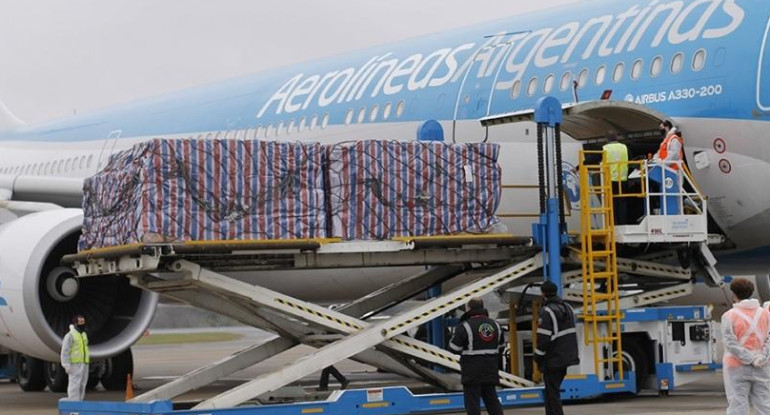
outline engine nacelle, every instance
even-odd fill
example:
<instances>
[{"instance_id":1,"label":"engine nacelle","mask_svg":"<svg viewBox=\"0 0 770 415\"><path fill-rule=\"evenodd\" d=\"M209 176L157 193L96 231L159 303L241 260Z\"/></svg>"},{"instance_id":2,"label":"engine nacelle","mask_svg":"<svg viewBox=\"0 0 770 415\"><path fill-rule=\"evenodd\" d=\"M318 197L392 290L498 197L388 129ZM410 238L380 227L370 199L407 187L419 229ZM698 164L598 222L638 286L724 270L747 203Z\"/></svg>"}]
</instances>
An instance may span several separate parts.
<instances>
[{"instance_id":1,"label":"engine nacelle","mask_svg":"<svg viewBox=\"0 0 770 415\"><path fill-rule=\"evenodd\" d=\"M61 265L60 261L63 255L75 253L82 223L82 211L78 209L58 209L25 215L0 226L0 300L0 324L0 345L25 354L51 361L58 361L63 336L68 330L73 316L80 313L86 317L91 356L96 359L114 356L129 348L143 333L152 321L159 295L130 286L127 278L116 276L89 278L78 278L72 269Z\"/></svg>"}]
</instances>

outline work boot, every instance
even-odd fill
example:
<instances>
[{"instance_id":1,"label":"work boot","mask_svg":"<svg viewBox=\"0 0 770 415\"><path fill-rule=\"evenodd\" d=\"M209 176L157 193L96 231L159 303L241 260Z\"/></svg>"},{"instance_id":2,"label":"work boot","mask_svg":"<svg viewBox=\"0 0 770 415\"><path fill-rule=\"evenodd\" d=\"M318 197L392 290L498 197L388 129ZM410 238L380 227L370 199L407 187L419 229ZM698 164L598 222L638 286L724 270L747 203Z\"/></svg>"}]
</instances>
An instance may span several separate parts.
<instances>
[{"instance_id":1,"label":"work boot","mask_svg":"<svg viewBox=\"0 0 770 415\"><path fill-rule=\"evenodd\" d=\"M341 385L340 388L342 390L346 389L350 382L347 378L341 381Z\"/></svg>"}]
</instances>

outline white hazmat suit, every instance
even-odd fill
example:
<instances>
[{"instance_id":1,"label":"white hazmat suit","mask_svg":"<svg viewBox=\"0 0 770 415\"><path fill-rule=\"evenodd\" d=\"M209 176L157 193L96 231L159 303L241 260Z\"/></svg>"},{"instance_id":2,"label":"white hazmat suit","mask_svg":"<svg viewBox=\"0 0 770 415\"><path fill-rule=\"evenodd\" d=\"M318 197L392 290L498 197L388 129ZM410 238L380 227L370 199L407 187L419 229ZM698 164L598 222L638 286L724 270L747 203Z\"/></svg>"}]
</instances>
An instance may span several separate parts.
<instances>
[{"instance_id":1,"label":"white hazmat suit","mask_svg":"<svg viewBox=\"0 0 770 415\"><path fill-rule=\"evenodd\" d=\"M770 313L761 307L756 299L747 299L734 304L732 309L727 311L722 317L722 332L725 351L723 359L723 370L724 382L728 404L727 415L749 415L749 399L757 414L762 415L770 415L770 377L767 366L770 355L770 349L768 341L768 335L770 331Z\"/></svg>"},{"instance_id":2,"label":"white hazmat suit","mask_svg":"<svg viewBox=\"0 0 770 415\"><path fill-rule=\"evenodd\" d=\"M78 343L74 337L73 331L77 329L72 325L70 325L70 330L63 339L61 353L61 364L69 376L68 391L68 395L67 400L80 401L84 399L89 373L89 363L85 362L81 363L72 363L73 349L78 347ZM87 347L87 337L84 332L82 335L85 339L85 350L81 351L81 354L88 355ZM79 361L84 359L75 359ZM86 357L84 360L88 360Z\"/></svg>"}]
</instances>

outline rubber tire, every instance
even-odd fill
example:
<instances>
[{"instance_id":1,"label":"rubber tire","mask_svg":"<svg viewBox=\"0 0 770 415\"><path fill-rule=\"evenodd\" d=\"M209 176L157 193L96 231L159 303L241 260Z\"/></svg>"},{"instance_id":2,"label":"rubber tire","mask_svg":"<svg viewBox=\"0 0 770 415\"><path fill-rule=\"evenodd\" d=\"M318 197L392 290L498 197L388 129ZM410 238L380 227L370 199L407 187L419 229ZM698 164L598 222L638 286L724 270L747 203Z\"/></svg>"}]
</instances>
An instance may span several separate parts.
<instances>
[{"instance_id":1,"label":"rubber tire","mask_svg":"<svg viewBox=\"0 0 770 415\"><path fill-rule=\"evenodd\" d=\"M45 381L50 391L57 393L63 393L67 392L68 382L68 376L64 368L57 362L45 362L44 367Z\"/></svg>"},{"instance_id":2,"label":"rubber tire","mask_svg":"<svg viewBox=\"0 0 770 415\"><path fill-rule=\"evenodd\" d=\"M17 358L17 376L19 385L23 391L32 392L36 392L44 390L46 385L44 370L44 362L41 360L30 356L19 354Z\"/></svg>"},{"instance_id":3,"label":"rubber tire","mask_svg":"<svg viewBox=\"0 0 770 415\"><path fill-rule=\"evenodd\" d=\"M91 391L95 390L98 385L100 381L100 374L101 366L92 362L89 371L89 377L86 386L86 391Z\"/></svg>"},{"instance_id":4,"label":"rubber tire","mask_svg":"<svg viewBox=\"0 0 770 415\"><path fill-rule=\"evenodd\" d=\"M626 357L633 360L633 367L635 371L636 389L637 394L641 392L643 384L649 374L649 364L647 356L641 346L636 342L631 342L632 338L628 338L628 340L623 339L623 350L624 358ZM629 366L626 370L632 370Z\"/></svg>"},{"instance_id":5,"label":"rubber tire","mask_svg":"<svg viewBox=\"0 0 770 415\"><path fill-rule=\"evenodd\" d=\"M127 349L126 351L118 355L108 359L105 363L105 369L100 379L102 386L109 391L116 391L125 390L126 386L127 376L129 374L133 375L133 359L131 350Z\"/></svg>"}]
</instances>

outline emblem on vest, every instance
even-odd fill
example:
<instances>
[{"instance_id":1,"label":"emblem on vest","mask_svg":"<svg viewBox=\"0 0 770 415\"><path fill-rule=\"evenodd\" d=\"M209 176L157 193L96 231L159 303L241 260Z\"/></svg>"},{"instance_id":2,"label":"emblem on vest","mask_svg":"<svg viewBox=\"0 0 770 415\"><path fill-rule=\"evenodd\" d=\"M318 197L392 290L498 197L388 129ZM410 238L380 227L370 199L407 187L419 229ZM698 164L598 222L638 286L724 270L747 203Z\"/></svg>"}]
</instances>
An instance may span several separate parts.
<instances>
[{"instance_id":1,"label":"emblem on vest","mask_svg":"<svg viewBox=\"0 0 770 415\"><path fill-rule=\"evenodd\" d=\"M488 342L493 340L495 335L495 328L491 324L487 323L483 323L478 327L478 332L480 336L483 341Z\"/></svg>"}]
</instances>

